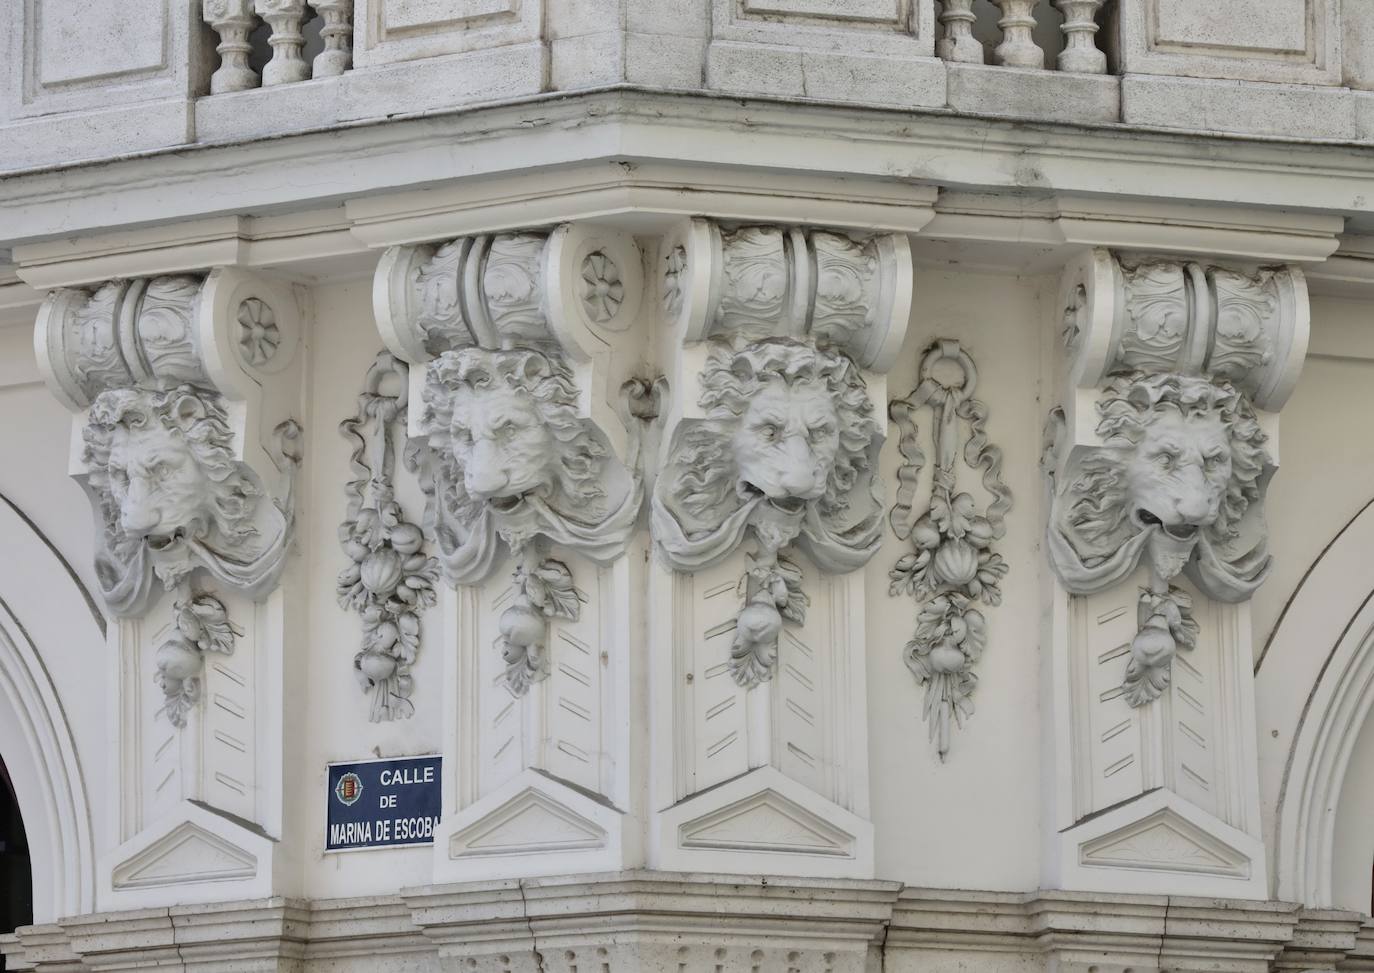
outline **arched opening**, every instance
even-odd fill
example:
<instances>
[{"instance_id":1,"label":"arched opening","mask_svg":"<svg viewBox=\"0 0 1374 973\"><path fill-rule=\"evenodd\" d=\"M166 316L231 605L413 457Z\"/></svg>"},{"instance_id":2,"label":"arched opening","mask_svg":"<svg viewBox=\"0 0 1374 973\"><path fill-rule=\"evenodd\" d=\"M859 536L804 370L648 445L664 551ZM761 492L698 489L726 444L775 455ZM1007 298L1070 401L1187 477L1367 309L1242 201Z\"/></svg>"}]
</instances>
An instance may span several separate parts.
<instances>
[{"instance_id":1,"label":"arched opening","mask_svg":"<svg viewBox=\"0 0 1374 973\"><path fill-rule=\"evenodd\" d=\"M1374 660L1374 560L1367 555L1374 543L1374 505L1371 501L1338 534L1309 569L1284 610L1261 656L1256 673L1256 704L1260 727L1260 769L1266 803L1272 800L1274 890L1277 898L1316 908L1366 909L1374 892L1374 830L1369 829L1367 809L1374 800Z\"/></svg>"},{"instance_id":2,"label":"arched opening","mask_svg":"<svg viewBox=\"0 0 1374 973\"><path fill-rule=\"evenodd\" d=\"M2 757L0 757L0 934L10 933L17 927L30 924L33 918L33 896L32 873L28 844L14 789ZM4 957L0 954L0 970L6 969Z\"/></svg>"}]
</instances>

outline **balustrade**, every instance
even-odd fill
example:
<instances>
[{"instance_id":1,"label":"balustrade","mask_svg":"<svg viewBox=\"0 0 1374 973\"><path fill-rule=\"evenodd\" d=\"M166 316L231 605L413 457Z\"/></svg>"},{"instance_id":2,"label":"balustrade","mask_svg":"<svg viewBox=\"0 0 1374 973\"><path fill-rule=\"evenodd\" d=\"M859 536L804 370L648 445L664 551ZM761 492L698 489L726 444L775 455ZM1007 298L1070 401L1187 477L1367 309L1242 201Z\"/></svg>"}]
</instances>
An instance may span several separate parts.
<instances>
[{"instance_id":1,"label":"balustrade","mask_svg":"<svg viewBox=\"0 0 1374 973\"><path fill-rule=\"evenodd\" d=\"M1051 5L1045 0L989 0L1001 12L995 24L1001 32L1000 42L992 49L992 62L1000 66L1038 70L1045 68L1045 51L1035 38L1038 10ZM1053 5L1062 15L1063 48L1057 54L1055 65L1060 72L1101 74L1106 72L1106 56L1097 46L1096 35L1099 29L1096 18L1105 0L1053 0ZM947 61L978 64L987 63L987 52L974 32L980 18L975 9L975 0L943 0L938 20L942 31L936 42L936 55Z\"/></svg>"},{"instance_id":2,"label":"balustrade","mask_svg":"<svg viewBox=\"0 0 1374 973\"><path fill-rule=\"evenodd\" d=\"M203 20L221 37L217 49L222 62L211 78L210 94L218 94L341 75L352 67L353 0L203 0ZM253 50L249 37L260 21L270 28L268 40L273 55L260 74L249 61ZM320 35L325 48L311 61L305 59L306 36L302 28L310 19L311 7L322 20Z\"/></svg>"}]
</instances>

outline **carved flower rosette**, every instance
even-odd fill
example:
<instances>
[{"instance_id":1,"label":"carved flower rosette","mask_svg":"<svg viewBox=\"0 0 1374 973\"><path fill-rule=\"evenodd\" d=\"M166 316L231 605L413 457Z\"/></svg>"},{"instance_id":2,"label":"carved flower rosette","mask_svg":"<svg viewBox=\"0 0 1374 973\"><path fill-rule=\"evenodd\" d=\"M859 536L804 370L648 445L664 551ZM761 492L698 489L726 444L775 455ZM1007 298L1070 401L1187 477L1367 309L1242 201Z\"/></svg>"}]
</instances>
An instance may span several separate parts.
<instances>
[{"instance_id":1,"label":"carved flower rosette","mask_svg":"<svg viewBox=\"0 0 1374 973\"><path fill-rule=\"evenodd\" d=\"M889 520L898 536L912 545L890 570L891 595L909 595L920 603L915 632L905 649L905 662L926 690L923 716L942 760L950 750L952 731L973 713L972 695L978 679L974 669L986 646L986 617L975 605L997 606L1001 600L1001 582L1009 567L992 546L1005 534L1005 515L1012 503L1011 493L1001 478L1001 452L986 439L987 407L973 396L977 380L976 366L955 340L940 339L930 346L921 360L919 385L909 396L892 401L888 412L900 430L899 492ZM925 408L933 414L931 441L935 459L928 502L919 513L912 508L927 458L920 444L916 414ZM958 459L961 454L968 469L982 471L982 484L989 501L981 513L973 494L958 489ZM937 372L944 367L960 375L958 384L948 384Z\"/></svg>"},{"instance_id":2,"label":"carved flower rosette","mask_svg":"<svg viewBox=\"0 0 1374 973\"><path fill-rule=\"evenodd\" d=\"M337 593L340 605L358 613L363 621L362 646L354 656L353 667L358 683L371 700L370 719L375 723L413 716L411 668L419 650L421 612L435 603L438 562L422 552L423 535L419 526L406 520L394 494L395 430L404 427L408 393L407 366L383 351L369 368L357 415L341 423L340 430L354 445L350 462L355 476L346 487L348 499L347 516L339 529L339 540L350 562L338 576Z\"/></svg>"}]
</instances>

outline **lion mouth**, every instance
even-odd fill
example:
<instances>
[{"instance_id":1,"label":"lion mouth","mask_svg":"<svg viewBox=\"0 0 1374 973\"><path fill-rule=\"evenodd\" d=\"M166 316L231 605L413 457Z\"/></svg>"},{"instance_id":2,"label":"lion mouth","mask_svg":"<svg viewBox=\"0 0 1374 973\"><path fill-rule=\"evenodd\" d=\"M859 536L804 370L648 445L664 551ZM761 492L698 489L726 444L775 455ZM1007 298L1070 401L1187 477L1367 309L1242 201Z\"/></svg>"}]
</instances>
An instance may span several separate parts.
<instances>
[{"instance_id":1,"label":"lion mouth","mask_svg":"<svg viewBox=\"0 0 1374 973\"><path fill-rule=\"evenodd\" d=\"M521 493L504 496L490 498L487 502L492 508L502 513L511 513L523 505L530 493Z\"/></svg>"},{"instance_id":2,"label":"lion mouth","mask_svg":"<svg viewBox=\"0 0 1374 973\"><path fill-rule=\"evenodd\" d=\"M768 502L773 506L785 513L792 514L800 513L804 508L806 504L806 500L799 497L784 497L782 498L770 498Z\"/></svg>"},{"instance_id":3,"label":"lion mouth","mask_svg":"<svg viewBox=\"0 0 1374 973\"><path fill-rule=\"evenodd\" d=\"M1142 526L1148 527L1153 526L1158 527L1162 532L1170 537L1180 541L1188 541L1194 539L1198 531L1197 525L1187 523L1167 524L1160 518L1147 509L1139 508L1135 514L1135 520Z\"/></svg>"},{"instance_id":4,"label":"lion mouth","mask_svg":"<svg viewBox=\"0 0 1374 973\"><path fill-rule=\"evenodd\" d=\"M186 539L187 533L185 527L179 527L168 534L149 534L144 538L149 548L155 551L164 551L181 543Z\"/></svg>"}]
</instances>

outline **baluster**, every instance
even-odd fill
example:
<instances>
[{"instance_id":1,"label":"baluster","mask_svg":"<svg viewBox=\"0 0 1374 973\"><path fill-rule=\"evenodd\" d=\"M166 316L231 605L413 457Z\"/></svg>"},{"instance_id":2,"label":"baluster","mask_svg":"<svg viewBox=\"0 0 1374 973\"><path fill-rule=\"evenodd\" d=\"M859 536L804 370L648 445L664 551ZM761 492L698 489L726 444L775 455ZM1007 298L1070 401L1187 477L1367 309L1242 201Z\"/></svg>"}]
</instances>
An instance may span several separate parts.
<instances>
[{"instance_id":1,"label":"baluster","mask_svg":"<svg viewBox=\"0 0 1374 973\"><path fill-rule=\"evenodd\" d=\"M1104 53L1097 49L1095 36L1099 28L1095 21L1096 12L1102 6L1103 0L1055 0L1055 4L1064 16L1062 28L1065 38L1065 46L1058 56L1057 63L1059 71L1083 73L1106 73L1106 58Z\"/></svg>"},{"instance_id":2,"label":"baluster","mask_svg":"<svg viewBox=\"0 0 1374 973\"><path fill-rule=\"evenodd\" d=\"M1036 23L1033 11L1038 0L991 0L1003 13L997 24L1002 31L1002 40L994 50L995 63L1006 66L1029 68L1044 68L1044 53L1034 42L1032 33Z\"/></svg>"},{"instance_id":3,"label":"baluster","mask_svg":"<svg viewBox=\"0 0 1374 973\"><path fill-rule=\"evenodd\" d=\"M313 60L313 77L317 78L341 75L352 66L352 30L353 0L309 0L310 4L323 18L324 22L320 32L326 48Z\"/></svg>"},{"instance_id":4,"label":"baluster","mask_svg":"<svg viewBox=\"0 0 1374 973\"><path fill-rule=\"evenodd\" d=\"M310 67L302 56L304 39L301 28L306 11L305 0L255 0L255 11L270 25L272 30L269 40L273 53L270 61L263 70L263 85L268 86L305 80L310 77Z\"/></svg>"},{"instance_id":5,"label":"baluster","mask_svg":"<svg viewBox=\"0 0 1374 973\"><path fill-rule=\"evenodd\" d=\"M210 94L247 90L260 86L260 76L249 65L250 44L247 38L254 25L252 0L204 0L202 10L203 19L220 37L216 50L220 57L220 65L210 77Z\"/></svg>"},{"instance_id":6,"label":"baluster","mask_svg":"<svg viewBox=\"0 0 1374 973\"><path fill-rule=\"evenodd\" d=\"M959 62L984 63L985 56L982 44L973 36L972 29L977 17L972 10L974 0L944 0L943 9L939 19L944 31L936 46L937 55L944 60Z\"/></svg>"}]
</instances>

